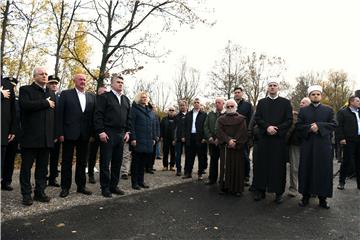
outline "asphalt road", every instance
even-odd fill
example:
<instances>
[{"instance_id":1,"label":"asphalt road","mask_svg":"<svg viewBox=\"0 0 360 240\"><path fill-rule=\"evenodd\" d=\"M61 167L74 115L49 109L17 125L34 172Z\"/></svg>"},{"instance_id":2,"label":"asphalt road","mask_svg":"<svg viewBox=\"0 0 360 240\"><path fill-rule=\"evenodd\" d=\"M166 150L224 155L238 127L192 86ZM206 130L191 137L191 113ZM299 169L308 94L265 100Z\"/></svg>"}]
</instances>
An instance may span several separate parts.
<instances>
[{"instance_id":1,"label":"asphalt road","mask_svg":"<svg viewBox=\"0 0 360 240\"><path fill-rule=\"evenodd\" d=\"M283 204L277 205L273 202L274 196L269 194L265 200L258 202L253 202L251 193L247 192L240 198L229 195L219 195L216 187L210 187L198 182L191 182L109 200L109 201L76 207L51 213L6 221L2 223L1 236L3 240L30 239L360 239L360 191L355 188L354 179L352 184L348 183L344 191L334 190L334 198L330 199L331 209L327 210L318 208L316 199L312 199L309 207L301 208L297 206L299 199L286 197Z\"/></svg>"}]
</instances>

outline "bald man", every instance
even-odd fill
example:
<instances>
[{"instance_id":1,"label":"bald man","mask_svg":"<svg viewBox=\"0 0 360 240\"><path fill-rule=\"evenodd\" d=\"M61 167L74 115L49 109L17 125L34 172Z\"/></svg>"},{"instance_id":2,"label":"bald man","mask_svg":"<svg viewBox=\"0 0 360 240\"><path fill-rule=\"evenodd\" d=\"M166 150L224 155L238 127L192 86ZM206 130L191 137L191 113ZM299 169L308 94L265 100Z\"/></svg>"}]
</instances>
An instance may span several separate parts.
<instances>
[{"instance_id":1,"label":"bald man","mask_svg":"<svg viewBox=\"0 0 360 240\"><path fill-rule=\"evenodd\" d=\"M93 118L95 107L95 94L85 92L86 82L86 76L83 74L76 74L73 79L75 88L62 91L59 101L58 112L58 131L59 141L62 142L62 153L61 176L61 189L60 197L66 197L69 193L71 187L72 177L72 165L74 150L76 147L76 160L75 181L77 185L77 192L87 195L93 194L85 188L86 182L86 175L85 171L86 167L86 159L88 144L90 138L93 132Z\"/></svg>"}]
</instances>

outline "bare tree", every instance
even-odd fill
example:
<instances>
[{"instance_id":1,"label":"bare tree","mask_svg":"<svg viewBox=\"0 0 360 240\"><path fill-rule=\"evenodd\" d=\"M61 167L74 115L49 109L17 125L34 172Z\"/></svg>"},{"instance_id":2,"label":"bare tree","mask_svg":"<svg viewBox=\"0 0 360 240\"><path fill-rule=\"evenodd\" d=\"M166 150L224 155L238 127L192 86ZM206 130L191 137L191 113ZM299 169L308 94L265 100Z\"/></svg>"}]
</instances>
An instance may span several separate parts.
<instances>
[{"instance_id":1,"label":"bare tree","mask_svg":"<svg viewBox=\"0 0 360 240\"><path fill-rule=\"evenodd\" d=\"M137 69L136 57L138 54L153 57L160 56L151 51L151 46L154 46L155 39L159 38L158 32L167 31L171 30L173 19L182 24L190 24L200 21L206 22L200 19L189 6L187 0L169 0L157 1L153 0L141 1L100 0L91 0L91 6L87 6L87 11L95 10L96 14L95 19L80 19L77 21L85 21L91 23L92 29L86 32L100 43L102 50L102 54L99 66L99 72L96 76L90 70L87 65L77 58L76 54L73 54L74 59L78 60L83 66L89 74L101 84L110 70L114 68L123 66L124 61L129 61L131 57L135 65L133 69ZM156 26L162 26L156 31L145 30L149 18L158 23L157 25L151 24L152 29ZM88 16L94 16L89 13Z\"/></svg>"},{"instance_id":2,"label":"bare tree","mask_svg":"<svg viewBox=\"0 0 360 240\"><path fill-rule=\"evenodd\" d=\"M2 27L1 38L0 57L0 73L3 77L4 73L3 68L4 67L4 63L5 45L6 37L8 22L10 10L10 2L11 1L7 0L5 6L1 5L2 15Z\"/></svg>"},{"instance_id":3,"label":"bare tree","mask_svg":"<svg viewBox=\"0 0 360 240\"><path fill-rule=\"evenodd\" d=\"M199 91L198 86L199 88L200 75L199 71L193 68L188 68L187 65L186 60L182 60L180 69L179 73L175 76L174 82L175 88L175 94L178 102L180 100L184 100L190 103L191 103L193 99L197 96Z\"/></svg>"}]
</instances>

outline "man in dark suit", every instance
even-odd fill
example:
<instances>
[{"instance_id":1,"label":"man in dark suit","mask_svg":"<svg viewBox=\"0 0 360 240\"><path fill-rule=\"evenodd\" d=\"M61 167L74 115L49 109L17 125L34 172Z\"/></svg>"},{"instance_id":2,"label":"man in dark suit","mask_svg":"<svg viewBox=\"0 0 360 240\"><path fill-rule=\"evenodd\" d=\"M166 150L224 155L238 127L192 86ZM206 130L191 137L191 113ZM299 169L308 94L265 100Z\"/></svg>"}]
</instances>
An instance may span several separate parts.
<instances>
[{"instance_id":1,"label":"man in dark suit","mask_svg":"<svg viewBox=\"0 0 360 240\"><path fill-rule=\"evenodd\" d=\"M183 138L185 129L185 121L187 110L187 102L183 100L179 100L179 113L176 115L175 122L176 127L175 128L174 138L175 144L175 152L176 172L176 176L181 176L181 156L185 147L185 138Z\"/></svg>"},{"instance_id":2,"label":"man in dark suit","mask_svg":"<svg viewBox=\"0 0 360 240\"><path fill-rule=\"evenodd\" d=\"M95 95L90 93L85 92L86 82L86 76L83 74L76 74L73 79L75 87L74 89L65 90L61 93L58 106L58 129L59 141L62 142L62 153L61 176L61 186L62 190L59 197L64 197L68 196L72 180L72 165L74 150L76 147L76 160L75 181L77 185L77 192L87 195L91 195L93 193L86 189L86 175L85 171L86 167L86 158L89 140L93 132L93 117L95 106Z\"/></svg>"},{"instance_id":3,"label":"man in dark suit","mask_svg":"<svg viewBox=\"0 0 360 240\"><path fill-rule=\"evenodd\" d=\"M10 179L6 179L7 175L7 169L13 169L14 162L7 162L6 154L8 145L15 139L16 123L15 97L14 87L17 85L17 79L13 78L6 77L6 78L1 79L1 181L1 189L9 191L14 190L11 186L11 175ZM11 173L12 176L12 170Z\"/></svg>"},{"instance_id":4,"label":"man in dark suit","mask_svg":"<svg viewBox=\"0 0 360 240\"><path fill-rule=\"evenodd\" d=\"M130 106L130 100L122 93L124 81L121 76L113 76L111 80L111 91L104 93L97 99L95 115L94 119L95 131L98 135L100 140L100 182L102 195L107 198L112 197L112 193L119 195L124 195L124 192L118 187L120 172L120 168L122 163L124 142L128 142L131 129Z\"/></svg>"},{"instance_id":5,"label":"man in dark suit","mask_svg":"<svg viewBox=\"0 0 360 240\"><path fill-rule=\"evenodd\" d=\"M187 113L185 119L185 124L184 139L186 147L186 154L184 174L184 179L192 177L192 173L194 162L196 155L198 158L198 181L203 179L202 175L203 175L206 168L207 162L207 146L206 141L204 135L204 123L206 119L207 114L200 109L200 98L195 98L193 106L193 110Z\"/></svg>"},{"instance_id":6,"label":"man in dark suit","mask_svg":"<svg viewBox=\"0 0 360 240\"><path fill-rule=\"evenodd\" d=\"M54 146L50 151L49 172L48 182L48 186L59 187L60 187L56 179L58 176L58 165L59 159L60 147L61 143L57 140L54 144ZM55 103L57 106L59 101L60 95L58 92L59 88L58 85L60 81L60 79L54 75L50 75L48 78L47 86L49 90L55 93L56 102Z\"/></svg>"},{"instance_id":7,"label":"man in dark suit","mask_svg":"<svg viewBox=\"0 0 360 240\"><path fill-rule=\"evenodd\" d=\"M340 171L339 184L337 188L341 190L345 189L345 181L347 176L347 172L351 161L355 161L355 168L357 183L357 188L360 189L360 118L359 114L360 102L360 98L356 96L351 96L349 99L349 104L347 108L342 109L337 113L337 117L338 127L336 130L337 139L338 139L344 150L344 158L341 164Z\"/></svg>"},{"instance_id":8,"label":"man in dark suit","mask_svg":"<svg viewBox=\"0 0 360 240\"><path fill-rule=\"evenodd\" d=\"M31 169L35 158L36 166L35 172L36 174L35 180L34 201L49 202L50 198L45 193L47 168L50 149L53 147L55 136L54 115L55 117L55 94L46 87L46 84L48 77L46 69L42 67L36 67L33 72L33 78L34 82L30 85L21 87L19 93L19 100L21 120L21 133L20 142L22 159L20 173L20 178L21 194L23 195L23 199L22 203L27 206L32 205L33 201L31 194L31 185L30 181L31 175Z\"/></svg>"}]
</instances>

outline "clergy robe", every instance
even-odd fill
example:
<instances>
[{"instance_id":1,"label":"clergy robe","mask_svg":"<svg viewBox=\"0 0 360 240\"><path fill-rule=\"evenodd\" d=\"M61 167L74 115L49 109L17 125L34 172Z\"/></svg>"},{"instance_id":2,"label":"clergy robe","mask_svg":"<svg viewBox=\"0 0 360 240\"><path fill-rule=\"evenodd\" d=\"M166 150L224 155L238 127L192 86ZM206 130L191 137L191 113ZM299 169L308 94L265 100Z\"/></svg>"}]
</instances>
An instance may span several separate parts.
<instances>
[{"instance_id":1,"label":"clergy robe","mask_svg":"<svg viewBox=\"0 0 360 240\"><path fill-rule=\"evenodd\" d=\"M220 146L220 187L232 193L239 193L244 191L244 177L245 171L243 155L243 150L244 144L247 140L247 133L246 120L244 116L239 114L235 112L236 113L228 113L219 117L217 121L216 132L216 136L218 139ZM236 148L228 148L227 144L230 139L236 139Z\"/></svg>"},{"instance_id":2,"label":"clergy robe","mask_svg":"<svg viewBox=\"0 0 360 240\"><path fill-rule=\"evenodd\" d=\"M289 100L279 97L273 99L267 97L259 100L256 111L255 118L256 123L259 129L258 153L258 157L254 165L254 176L253 183L255 188L260 191L266 191L280 194L284 193L286 181L286 165L287 149L285 140L286 134L292 123L292 108ZM279 128L275 135L269 135L266 129L270 126L275 126Z\"/></svg>"},{"instance_id":3,"label":"clergy robe","mask_svg":"<svg viewBox=\"0 0 360 240\"><path fill-rule=\"evenodd\" d=\"M304 195L314 194L323 197L332 197L333 173L333 165L332 161L333 157L332 144L331 142L332 134L336 127L333 110L329 107L321 104L317 107L312 104L306 107L301 108L298 116L298 120L296 124L296 128L299 132L303 140L302 143L300 152L299 175L299 192ZM310 125L315 122L318 126L319 130L318 133L310 132Z\"/></svg>"}]
</instances>

